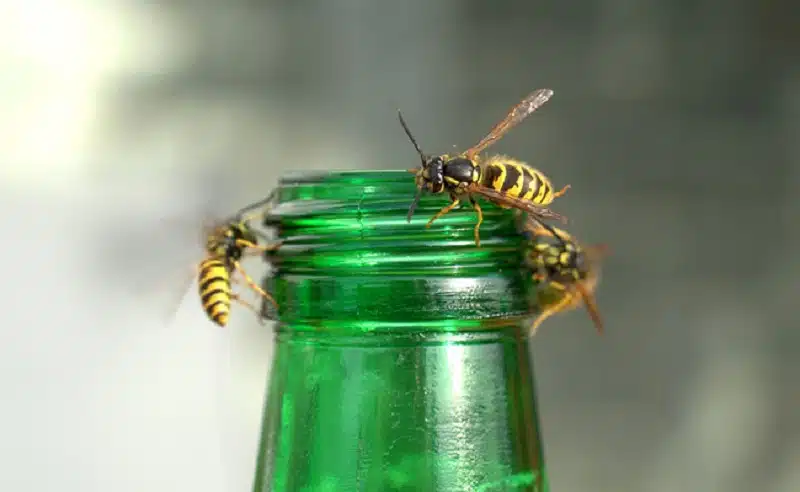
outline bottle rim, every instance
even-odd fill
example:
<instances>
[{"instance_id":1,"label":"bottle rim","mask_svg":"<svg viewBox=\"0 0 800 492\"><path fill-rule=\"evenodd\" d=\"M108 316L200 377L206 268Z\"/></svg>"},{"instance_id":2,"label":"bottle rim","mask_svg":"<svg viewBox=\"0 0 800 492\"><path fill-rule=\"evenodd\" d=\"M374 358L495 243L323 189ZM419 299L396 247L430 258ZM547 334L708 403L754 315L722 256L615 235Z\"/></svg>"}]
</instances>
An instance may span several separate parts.
<instances>
[{"instance_id":1,"label":"bottle rim","mask_svg":"<svg viewBox=\"0 0 800 492\"><path fill-rule=\"evenodd\" d=\"M302 282L325 286L328 306L335 306L336 287L346 283L374 290L376 296L402 292L403 298L385 299L387 311L394 311L393 318L404 318L398 311L406 313L403 322L421 321L447 324L450 319L506 319L529 315L528 277L523 270L524 237L518 232L516 216L512 210L501 208L487 201L480 201L485 217L480 229L481 247L476 247L474 240L475 213L467 201L426 228L427 221L439 210L450 203L448 195L424 193L410 222L405 217L417 191L412 174L404 170L362 170L296 173L282 178L277 189L277 205L265 216L264 225L276 231L283 246L267 256L273 272L265 281L265 286L276 293L279 305L283 296L290 305L297 296L288 293ZM381 317L380 303L367 310L340 300L338 309L349 309L370 320ZM378 286L381 282L398 285L382 291ZM294 313L295 307L284 306ZM306 316L317 317L306 311ZM275 319L277 312L268 317Z\"/></svg>"}]
</instances>

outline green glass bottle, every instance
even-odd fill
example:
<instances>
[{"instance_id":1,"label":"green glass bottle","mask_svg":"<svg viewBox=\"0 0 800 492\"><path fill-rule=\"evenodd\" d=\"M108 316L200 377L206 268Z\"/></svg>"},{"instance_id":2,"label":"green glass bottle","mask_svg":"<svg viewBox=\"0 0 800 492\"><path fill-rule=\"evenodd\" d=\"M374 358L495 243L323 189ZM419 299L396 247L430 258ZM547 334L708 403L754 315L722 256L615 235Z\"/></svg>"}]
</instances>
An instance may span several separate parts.
<instances>
[{"instance_id":1,"label":"green glass bottle","mask_svg":"<svg viewBox=\"0 0 800 492\"><path fill-rule=\"evenodd\" d=\"M424 197L410 225L405 217L415 192L413 176L406 172L381 171L330 173L281 180L278 205L265 224L276 228L285 245L270 258L275 270L265 283L280 305L270 381L264 411L254 487L255 492L345 492L420 491L445 492L548 491L536 406L532 364L524 322L529 314L529 277L522 268L521 241L512 212L486 204L480 249L473 242L474 213L467 207L451 212L426 230L425 222L448 201L446 195Z\"/></svg>"}]
</instances>

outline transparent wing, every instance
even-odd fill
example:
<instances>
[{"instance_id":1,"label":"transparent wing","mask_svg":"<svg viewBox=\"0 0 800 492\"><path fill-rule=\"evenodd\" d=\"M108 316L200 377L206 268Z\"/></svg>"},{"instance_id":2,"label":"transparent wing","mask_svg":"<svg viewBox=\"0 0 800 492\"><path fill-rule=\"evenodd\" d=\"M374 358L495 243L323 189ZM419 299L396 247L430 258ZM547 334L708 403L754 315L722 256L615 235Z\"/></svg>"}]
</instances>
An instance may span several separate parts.
<instances>
[{"instance_id":1,"label":"transparent wing","mask_svg":"<svg viewBox=\"0 0 800 492\"><path fill-rule=\"evenodd\" d=\"M141 296L143 302L147 302L144 307L147 308L152 300L153 310L153 314L157 320L165 324L172 324L183 302L191 293L191 287L195 284L197 268L197 265L190 265L182 271L176 273L172 272L168 275L163 276L161 285L157 285L149 292L145 295Z\"/></svg>"},{"instance_id":2,"label":"transparent wing","mask_svg":"<svg viewBox=\"0 0 800 492\"><path fill-rule=\"evenodd\" d=\"M114 179L103 181L98 192L101 199L96 208L102 212L90 239L91 249L85 255L90 258L89 273L99 280L101 288L110 296L116 297L123 309L156 318L165 323L173 318L187 293L194 298L190 304L202 314L196 289L189 291L196 277L198 263L206 257L205 240L210 231L227 221L221 218L234 212L233 217L237 217L272 200L273 196L263 197L237 211L247 185L233 175L229 167L215 165L199 172L195 168L187 175L173 176L174 179L159 178L147 183Z\"/></svg>"},{"instance_id":3,"label":"transparent wing","mask_svg":"<svg viewBox=\"0 0 800 492\"><path fill-rule=\"evenodd\" d=\"M604 332L604 325L594 296L593 289L589 289L581 283L577 283L573 286L580 295L586 310L595 326L598 334L602 335Z\"/></svg>"},{"instance_id":4,"label":"transparent wing","mask_svg":"<svg viewBox=\"0 0 800 492\"><path fill-rule=\"evenodd\" d=\"M98 277L107 293L122 298L121 307L131 314L141 314L165 324L170 324L196 276L196 266L204 257L203 247L197 240L203 224L195 217L152 218L135 216L116 218L115 223L102 226L102 233L92 240L96 250L91 253Z\"/></svg>"},{"instance_id":5,"label":"transparent wing","mask_svg":"<svg viewBox=\"0 0 800 492\"><path fill-rule=\"evenodd\" d=\"M488 134L474 146L468 149L465 153L466 157L471 160L479 153L487 148L503 137L503 135L513 128L546 103L552 96L554 92L550 89L538 89L530 94L512 108L503 120L496 124Z\"/></svg>"},{"instance_id":6,"label":"transparent wing","mask_svg":"<svg viewBox=\"0 0 800 492\"><path fill-rule=\"evenodd\" d=\"M586 283L577 285L576 289L580 294L587 310L599 334L604 334L604 325L595 299L594 293L600 281L602 261L611 253L610 248L605 244L593 244L583 248L587 258L591 266L591 278L587 279Z\"/></svg>"}]
</instances>

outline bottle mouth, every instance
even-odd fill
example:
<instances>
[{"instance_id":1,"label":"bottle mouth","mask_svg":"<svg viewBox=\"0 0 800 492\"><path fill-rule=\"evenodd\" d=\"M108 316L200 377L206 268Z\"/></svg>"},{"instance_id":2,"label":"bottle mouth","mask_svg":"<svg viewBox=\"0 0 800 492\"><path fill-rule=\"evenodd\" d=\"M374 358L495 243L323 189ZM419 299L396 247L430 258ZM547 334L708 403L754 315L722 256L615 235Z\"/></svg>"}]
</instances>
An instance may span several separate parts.
<instances>
[{"instance_id":1,"label":"bottle mouth","mask_svg":"<svg viewBox=\"0 0 800 492\"><path fill-rule=\"evenodd\" d=\"M453 315L459 318L491 318L527 313L529 308L523 301L522 249L524 238L519 234L514 212L482 200L484 221L480 229L481 247L475 245L473 232L478 216L467 201L426 228L427 221L450 202L448 195L423 194L411 222L407 222L407 212L417 190L413 176L405 170L392 171L342 171L295 174L281 178L277 192L277 204L264 219L264 225L276 231L283 246L267 256L273 270L264 285L275 291L280 305L283 288L297 288L301 282L324 297L323 302L338 303L341 309L348 309L347 302L329 297L345 285L356 288L360 306L350 306L359 316L373 319L381 316L381 303L399 303L406 319L441 319ZM367 298L360 294L371 290Z\"/></svg>"},{"instance_id":2,"label":"bottle mouth","mask_svg":"<svg viewBox=\"0 0 800 492\"><path fill-rule=\"evenodd\" d=\"M275 256L289 258L292 254L311 253L329 255L326 263L313 263L320 273L353 273L360 275L409 274L409 269L424 268L424 274L460 277L466 267L473 274L494 272L515 263L514 268L520 267L515 254L524 238L518 233L513 213L486 202L480 203L485 215L481 230L481 248L474 245L474 231L477 215L466 200L460 207L441 217L427 229L426 224L438 211L450 203L448 195L423 194L411 223L407 222L406 212L417 191L413 178L405 171L344 171L299 175L283 178L279 185L276 205L265 218L264 225L277 230L284 245ZM292 269L284 261L282 266Z\"/></svg>"},{"instance_id":3,"label":"bottle mouth","mask_svg":"<svg viewBox=\"0 0 800 492\"><path fill-rule=\"evenodd\" d=\"M268 217L268 221L291 216L312 215L336 215L337 209L343 217L352 217L356 209L366 216L395 216L400 209L405 213L414 200L417 189L414 178L404 171L348 171L290 175L280 180L277 193L278 204ZM476 218L469 203L465 201L461 206L436 221L431 230L439 230L441 235L442 226L447 225L447 236L452 239L470 239ZM450 203L448 195L424 193L411 224L402 230L406 233L419 229L418 224L424 226L431 216ZM481 206L485 213L486 223L482 225L481 232L486 228L487 239L491 239L491 231L497 229L499 220L502 233L512 217L508 210L502 209L487 201L481 200ZM396 234L399 224L392 223L368 224L372 230L380 224L382 230L389 226ZM351 230L355 227L350 224L347 228Z\"/></svg>"}]
</instances>

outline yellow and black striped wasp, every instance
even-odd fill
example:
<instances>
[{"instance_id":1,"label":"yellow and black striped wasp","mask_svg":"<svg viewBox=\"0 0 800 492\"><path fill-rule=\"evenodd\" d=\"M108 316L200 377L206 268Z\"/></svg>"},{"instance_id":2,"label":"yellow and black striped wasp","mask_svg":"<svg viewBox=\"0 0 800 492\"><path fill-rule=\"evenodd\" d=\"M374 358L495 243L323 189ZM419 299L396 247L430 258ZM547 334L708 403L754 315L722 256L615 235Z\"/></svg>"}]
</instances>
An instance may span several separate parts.
<instances>
[{"instance_id":1,"label":"yellow and black striped wasp","mask_svg":"<svg viewBox=\"0 0 800 492\"><path fill-rule=\"evenodd\" d=\"M248 286L258 294L269 301L277 308L277 304L273 297L259 286L245 271L240 262L244 256L260 255L268 251L274 251L282 245L279 241L266 244L260 244L257 231L250 226L250 221L267 213L275 195L274 191L267 198L244 207L227 219L219 221L206 221L202 233L205 244L206 257L196 265L198 285L198 291L203 309L209 318L218 325L224 327L228 322L232 301L242 305L253 311L261 321L261 316L256 308L232 291L232 284L238 282L237 273Z\"/></svg>"},{"instance_id":2,"label":"yellow and black striped wasp","mask_svg":"<svg viewBox=\"0 0 800 492\"><path fill-rule=\"evenodd\" d=\"M443 154L430 156L423 153L400 112L398 116L406 134L414 146L421 159L421 167L408 170L414 174L418 190L407 216L409 222L424 190L435 194L446 192L450 194L451 202L430 219L425 227L430 227L434 221L448 213L460 204L466 195L476 212L477 220L474 231L476 245L480 246L479 228L483 221L483 213L473 195L479 195L504 208L514 208L528 213L531 218L540 223L542 219L554 219L565 223L567 218L544 207L569 190L569 184L556 192L551 182L542 172L531 167L525 163L503 155L497 155L484 158L478 155L496 142L505 134L547 102L553 94L552 89L538 89L526 97L511 109L503 120L496 124L484 138L464 152L456 155Z\"/></svg>"},{"instance_id":3,"label":"yellow and black striped wasp","mask_svg":"<svg viewBox=\"0 0 800 492\"><path fill-rule=\"evenodd\" d=\"M525 260L527 267L533 271L533 276L538 282L536 297L541 311L529 328L532 336L544 321L555 314L572 310L584 305L599 334L603 334L604 328L594 294L600 279L600 261L608 255L608 246L601 244L583 246L565 231L551 227L544 227L539 224L529 222L525 231L529 238L525 251Z\"/></svg>"},{"instance_id":4,"label":"yellow and black striped wasp","mask_svg":"<svg viewBox=\"0 0 800 492\"><path fill-rule=\"evenodd\" d=\"M194 218L163 215L169 202L154 195L146 202L114 211L109 216L109 223L99 229L103 234L92 242L96 249L91 255L95 260L91 263L104 287L109 286L120 287L123 291L107 290L109 299L118 293L122 295L122 304L144 314L154 315L161 324L171 324L194 280L198 282L197 292L204 312L211 321L220 326L226 326L229 320L232 304L236 303L246 306L256 313L259 320L264 321L262 310L258 309L232 290L232 284L245 284L262 298L276 306L275 299L245 272L242 262L248 257L261 255L269 267L266 252L280 249L281 242L270 238L266 230L250 223L272 211L276 191L269 196L226 216L217 216L204 206L202 223ZM197 216L189 195L181 194L181 206L189 205L192 215ZM214 191L218 193L224 184L223 180L217 180ZM202 202L209 203L209 192L201 196ZM118 227L118 234L106 233L113 227ZM114 189L115 198L124 192ZM152 222L157 216L157 226Z\"/></svg>"}]
</instances>

